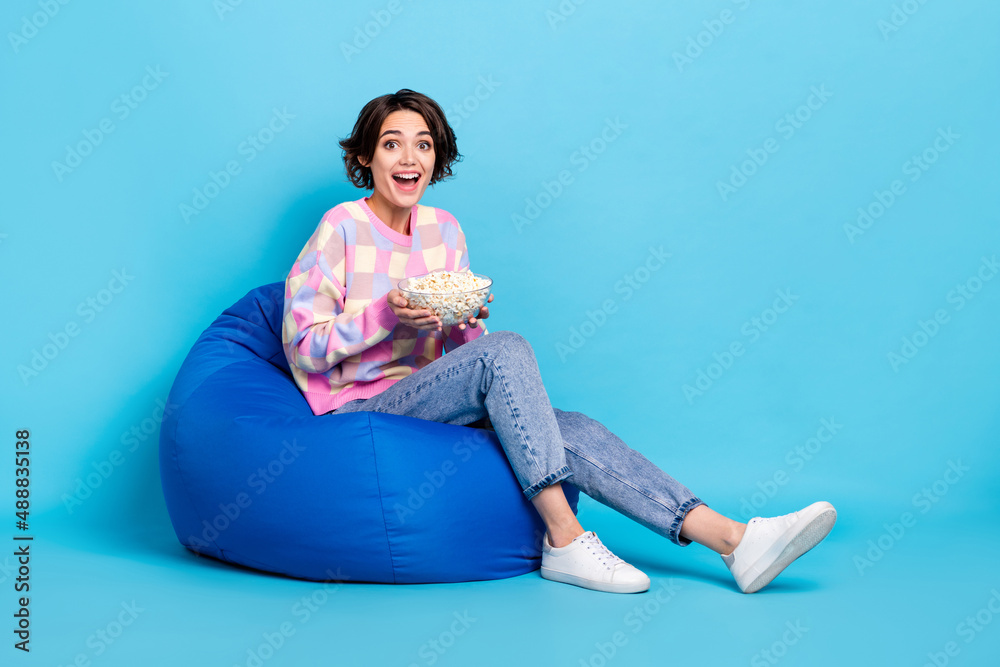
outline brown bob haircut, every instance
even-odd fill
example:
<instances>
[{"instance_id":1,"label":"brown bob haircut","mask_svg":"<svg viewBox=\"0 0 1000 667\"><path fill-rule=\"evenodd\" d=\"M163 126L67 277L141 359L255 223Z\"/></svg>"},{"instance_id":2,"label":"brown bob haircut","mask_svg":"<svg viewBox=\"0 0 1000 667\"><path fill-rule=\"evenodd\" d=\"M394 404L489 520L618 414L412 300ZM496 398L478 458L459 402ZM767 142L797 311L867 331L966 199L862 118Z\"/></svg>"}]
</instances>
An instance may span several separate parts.
<instances>
[{"instance_id":1,"label":"brown bob haircut","mask_svg":"<svg viewBox=\"0 0 1000 667\"><path fill-rule=\"evenodd\" d=\"M402 89L395 93L381 96L368 102L361 111L350 136L340 141L347 174L351 182L358 188L374 189L371 168L363 166L362 161L370 164L377 146L380 130L386 118L394 111L409 110L421 114L431 133L435 152L435 162L430 185L453 175L451 165L463 158L457 149L455 135L439 105L429 97L409 89Z\"/></svg>"}]
</instances>

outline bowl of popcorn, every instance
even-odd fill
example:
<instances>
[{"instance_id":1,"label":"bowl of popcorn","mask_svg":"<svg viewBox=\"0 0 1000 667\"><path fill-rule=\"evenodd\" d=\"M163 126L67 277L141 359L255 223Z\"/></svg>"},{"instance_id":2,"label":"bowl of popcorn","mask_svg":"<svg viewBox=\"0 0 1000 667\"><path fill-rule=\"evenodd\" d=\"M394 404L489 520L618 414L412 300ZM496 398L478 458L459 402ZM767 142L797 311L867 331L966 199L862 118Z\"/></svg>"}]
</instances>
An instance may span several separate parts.
<instances>
[{"instance_id":1,"label":"bowl of popcorn","mask_svg":"<svg viewBox=\"0 0 1000 667\"><path fill-rule=\"evenodd\" d=\"M491 292L492 281L489 277L465 271L451 271L439 269L423 275L407 278L400 281L398 287L412 309L427 309L439 317L443 326L448 326L466 322L470 316L478 316L480 309L487 301Z\"/></svg>"}]
</instances>

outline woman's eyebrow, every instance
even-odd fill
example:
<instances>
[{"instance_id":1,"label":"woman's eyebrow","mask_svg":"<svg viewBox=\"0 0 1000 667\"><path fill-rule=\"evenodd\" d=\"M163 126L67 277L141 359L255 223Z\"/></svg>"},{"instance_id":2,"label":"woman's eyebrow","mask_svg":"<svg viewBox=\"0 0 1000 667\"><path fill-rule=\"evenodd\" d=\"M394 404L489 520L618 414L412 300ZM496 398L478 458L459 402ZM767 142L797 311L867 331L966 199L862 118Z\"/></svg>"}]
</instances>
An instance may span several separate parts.
<instances>
[{"instance_id":1,"label":"woman's eyebrow","mask_svg":"<svg viewBox=\"0 0 1000 667\"><path fill-rule=\"evenodd\" d=\"M381 138L388 134L402 134L400 130L390 129L381 133L380 138ZM431 132L427 130L421 131L416 134L416 136L426 135L430 136Z\"/></svg>"}]
</instances>

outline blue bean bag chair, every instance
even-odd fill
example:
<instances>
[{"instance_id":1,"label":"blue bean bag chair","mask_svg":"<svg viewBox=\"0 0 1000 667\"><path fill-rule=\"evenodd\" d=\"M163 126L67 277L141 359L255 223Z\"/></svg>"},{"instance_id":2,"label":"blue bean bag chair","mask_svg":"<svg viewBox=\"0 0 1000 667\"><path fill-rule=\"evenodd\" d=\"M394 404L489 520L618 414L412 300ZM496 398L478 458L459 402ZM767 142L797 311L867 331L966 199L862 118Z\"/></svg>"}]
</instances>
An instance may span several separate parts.
<instances>
[{"instance_id":1,"label":"blue bean bag chair","mask_svg":"<svg viewBox=\"0 0 1000 667\"><path fill-rule=\"evenodd\" d=\"M401 583L451 582L496 579L525 574L540 567L540 540L545 527L520 488L495 433L482 425L458 426L381 413L361 412L315 416L293 381L280 343L284 282L253 289L205 329L182 364L171 391L160 438L161 481L170 519L179 541L193 552L231 563L303 579ZM580 492L568 482L563 487L575 513Z\"/></svg>"}]
</instances>

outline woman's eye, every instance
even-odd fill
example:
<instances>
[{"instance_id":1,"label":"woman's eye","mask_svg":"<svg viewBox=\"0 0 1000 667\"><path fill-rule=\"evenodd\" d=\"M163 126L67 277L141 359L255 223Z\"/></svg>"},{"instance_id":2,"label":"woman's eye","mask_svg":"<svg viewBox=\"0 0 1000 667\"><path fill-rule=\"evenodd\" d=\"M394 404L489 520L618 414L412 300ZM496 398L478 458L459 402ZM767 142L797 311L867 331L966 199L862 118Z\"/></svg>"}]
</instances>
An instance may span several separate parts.
<instances>
[{"instance_id":1,"label":"woman's eye","mask_svg":"<svg viewBox=\"0 0 1000 667\"><path fill-rule=\"evenodd\" d=\"M425 150L429 150L431 147L429 143L427 142L421 142L419 145L421 149Z\"/></svg>"},{"instance_id":2,"label":"woman's eye","mask_svg":"<svg viewBox=\"0 0 1000 667\"><path fill-rule=\"evenodd\" d=\"M390 149L395 147L397 142L389 140L391 141L388 141L384 144L385 148Z\"/></svg>"}]
</instances>

